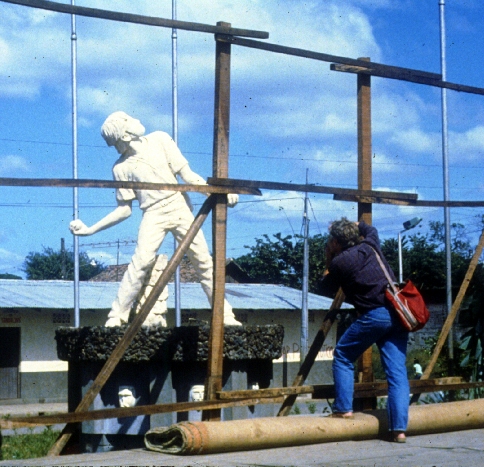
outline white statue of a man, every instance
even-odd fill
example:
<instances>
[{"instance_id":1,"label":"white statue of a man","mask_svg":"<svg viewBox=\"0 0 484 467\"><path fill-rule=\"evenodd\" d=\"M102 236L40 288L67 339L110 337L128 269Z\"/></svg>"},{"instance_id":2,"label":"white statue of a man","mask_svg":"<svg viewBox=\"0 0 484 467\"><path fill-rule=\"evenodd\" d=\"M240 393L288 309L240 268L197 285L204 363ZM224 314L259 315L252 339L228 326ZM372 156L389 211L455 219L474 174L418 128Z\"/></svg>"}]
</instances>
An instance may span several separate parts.
<instances>
[{"instance_id":1,"label":"white statue of a man","mask_svg":"<svg viewBox=\"0 0 484 467\"><path fill-rule=\"evenodd\" d=\"M112 327L128 322L130 310L143 284L145 277L150 273L155 261L157 252L168 232L172 233L178 242L182 240L194 219L183 195L176 191L140 190L121 188L116 190L117 208L90 227L86 226L80 219L70 222L70 230L74 235L87 236L111 227L127 219L132 214L132 201L136 199L143 214L139 229L136 249L128 268L123 277L105 326ZM120 156L113 167L113 178L118 181L129 181L176 184L178 174L186 184L206 185L206 181L190 169L188 162L170 136L163 131L156 131L145 136L145 128L139 121L123 112L115 112L106 119L101 129L101 133L107 144L115 147ZM211 304L213 287L213 262L203 232L200 230L191 244L187 254L200 279L201 285ZM224 325L242 325L235 318L230 304L225 299L224 308ZM234 206L238 201L238 194L228 194L228 206Z\"/></svg>"}]
</instances>

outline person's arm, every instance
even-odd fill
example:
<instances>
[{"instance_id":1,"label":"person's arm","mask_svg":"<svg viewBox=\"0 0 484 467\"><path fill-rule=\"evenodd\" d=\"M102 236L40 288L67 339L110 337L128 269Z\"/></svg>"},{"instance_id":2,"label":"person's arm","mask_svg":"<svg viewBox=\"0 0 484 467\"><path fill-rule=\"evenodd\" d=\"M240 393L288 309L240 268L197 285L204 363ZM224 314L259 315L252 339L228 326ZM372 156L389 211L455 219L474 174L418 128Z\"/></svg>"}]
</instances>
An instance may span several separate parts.
<instances>
[{"instance_id":1,"label":"person's arm","mask_svg":"<svg viewBox=\"0 0 484 467\"><path fill-rule=\"evenodd\" d=\"M128 218L129 218L132 212L132 201L122 201L118 200L118 206L110 213L94 224L90 227L86 226L79 218L71 222L69 228L72 234L79 236L89 236L118 224Z\"/></svg>"},{"instance_id":2,"label":"person's arm","mask_svg":"<svg viewBox=\"0 0 484 467\"><path fill-rule=\"evenodd\" d=\"M199 175L191 170L188 164L185 164L178 173L184 182L188 184L201 185L208 185L204 178ZM238 194L227 194L227 203L230 208L236 205L238 201Z\"/></svg>"},{"instance_id":3,"label":"person's arm","mask_svg":"<svg viewBox=\"0 0 484 467\"><path fill-rule=\"evenodd\" d=\"M363 221L360 221L358 224L360 235L368 241L369 241L378 247L380 247L380 242L378 232L376 228L372 226L367 224Z\"/></svg>"}]
</instances>

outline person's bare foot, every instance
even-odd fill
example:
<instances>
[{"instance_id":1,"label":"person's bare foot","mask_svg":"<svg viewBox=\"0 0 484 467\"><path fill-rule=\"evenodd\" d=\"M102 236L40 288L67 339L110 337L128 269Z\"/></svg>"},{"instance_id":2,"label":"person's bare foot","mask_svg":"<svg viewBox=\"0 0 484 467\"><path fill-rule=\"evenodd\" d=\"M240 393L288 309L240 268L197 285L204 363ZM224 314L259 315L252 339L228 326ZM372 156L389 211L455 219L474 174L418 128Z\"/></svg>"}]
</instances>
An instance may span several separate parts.
<instances>
[{"instance_id":1,"label":"person's bare foot","mask_svg":"<svg viewBox=\"0 0 484 467\"><path fill-rule=\"evenodd\" d=\"M393 432L393 441L397 443L406 443L406 436L405 432L398 431L394 431L396 432Z\"/></svg>"}]
</instances>

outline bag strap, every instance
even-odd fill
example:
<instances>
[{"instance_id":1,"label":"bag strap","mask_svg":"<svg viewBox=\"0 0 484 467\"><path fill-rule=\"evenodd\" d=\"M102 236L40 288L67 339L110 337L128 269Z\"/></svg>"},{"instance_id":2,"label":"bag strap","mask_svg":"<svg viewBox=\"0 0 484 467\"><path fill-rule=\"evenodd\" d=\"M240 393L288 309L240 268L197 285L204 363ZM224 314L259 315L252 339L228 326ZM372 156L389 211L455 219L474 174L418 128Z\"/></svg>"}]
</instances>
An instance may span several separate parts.
<instances>
[{"instance_id":1,"label":"bag strap","mask_svg":"<svg viewBox=\"0 0 484 467\"><path fill-rule=\"evenodd\" d=\"M391 278L380 256L376 250L370 245L369 245L375 254L381 268L388 282L394 293L395 295L398 291L395 286L394 282Z\"/></svg>"}]
</instances>

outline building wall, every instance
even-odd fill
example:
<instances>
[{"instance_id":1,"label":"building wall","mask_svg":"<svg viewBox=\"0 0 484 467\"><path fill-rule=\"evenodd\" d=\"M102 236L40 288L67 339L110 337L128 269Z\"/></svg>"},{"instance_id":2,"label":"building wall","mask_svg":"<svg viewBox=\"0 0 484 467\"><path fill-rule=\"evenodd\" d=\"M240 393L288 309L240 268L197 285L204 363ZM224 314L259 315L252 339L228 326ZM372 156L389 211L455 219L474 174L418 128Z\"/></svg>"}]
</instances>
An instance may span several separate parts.
<instances>
[{"instance_id":1,"label":"building wall","mask_svg":"<svg viewBox=\"0 0 484 467\"><path fill-rule=\"evenodd\" d=\"M20 328L20 362L18 370L19 385L18 398L25 402L62 402L67 401L67 362L60 361L57 357L55 338L55 330L62 326L72 326L74 322L73 311L61 310L28 310L11 309L0 311L0 327L13 327ZM87 311L82 312L81 325L86 326L103 325L108 311L101 310L93 312ZM0 401L8 403L9 399L4 399Z\"/></svg>"},{"instance_id":2,"label":"building wall","mask_svg":"<svg viewBox=\"0 0 484 467\"><path fill-rule=\"evenodd\" d=\"M20 332L19 399L26 402L42 401L55 402L67 400L67 362L58 360L55 339L55 331L58 327L73 326L74 322L73 310L15 310L0 310L0 327L20 327ZM247 325L282 324L285 330L283 346L283 356L274 362L273 385L277 387L291 385L299 368L300 328L300 311L250 311L236 312L237 318ZM332 353L335 342L336 326L328 336L307 381L308 384L324 384L332 382L331 365ZM82 311L80 321L81 326L99 326L105 323L108 310ZM308 332L308 348L309 348L324 318L324 312L310 313ZM192 319L194 323L210 323L211 311L183 312L184 324L188 324L188 320ZM170 310L167 317L168 326L174 326L174 311Z\"/></svg>"}]
</instances>

